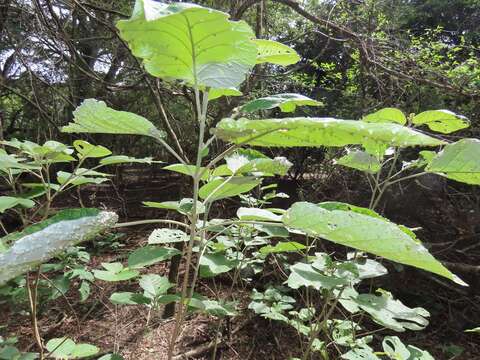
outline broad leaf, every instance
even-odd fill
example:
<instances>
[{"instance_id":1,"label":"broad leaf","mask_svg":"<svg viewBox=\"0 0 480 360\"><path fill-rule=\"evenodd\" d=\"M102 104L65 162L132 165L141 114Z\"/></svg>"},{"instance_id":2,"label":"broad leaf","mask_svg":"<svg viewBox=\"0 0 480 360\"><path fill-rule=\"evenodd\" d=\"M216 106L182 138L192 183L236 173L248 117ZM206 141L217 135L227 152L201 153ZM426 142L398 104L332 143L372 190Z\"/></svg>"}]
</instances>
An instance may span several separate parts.
<instances>
[{"instance_id":1,"label":"broad leaf","mask_svg":"<svg viewBox=\"0 0 480 360\"><path fill-rule=\"evenodd\" d=\"M151 303L151 299L141 294L129 292L115 292L117 293L113 293L110 297L110 301L114 304L119 305L147 305Z\"/></svg>"},{"instance_id":2,"label":"broad leaf","mask_svg":"<svg viewBox=\"0 0 480 360\"><path fill-rule=\"evenodd\" d=\"M436 156L432 159L426 169L426 171L438 173L450 179L474 185L480 185L480 139L463 139L448 145Z\"/></svg>"},{"instance_id":3,"label":"broad leaf","mask_svg":"<svg viewBox=\"0 0 480 360\"><path fill-rule=\"evenodd\" d=\"M94 277L100 280L111 282L123 281L131 279L137 277L140 273L136 270L132 270L128 268L124 268L121 263L117 262L118 263L101 263L105 270L93 270Z\"/></svg>"},{"instance_id":4,"label":"broad leaf","mask_svg":"<svg viewBox=\"0 0 480 360\"><path fill-rule=\"evenodd\" d=\"M184 232L177 229L162 228L158 229L155 229L150 235L148 239L148 244L162 244L180 242L187 242L189 239L188 235Z\"/></svg>"},{"instance_id":5,"label":"broad leaf","mask_svg":"<svg viewBox=\"0 0 480 360\"><path fill-rule=\"evenodd\" d=\"M92 99L85 99L82 103L74 112L74 122L62 128L62 132L73 133L95 133L118 134L144 135L153 137L158 139L165 137L165 133L159 130L148 120L138 115L128 112L118 111L108 107L105 102Z\"/></svg>"},{"instance_id":6,"label":"broad leaf","mask_svg":"<svg viewBox=\"0 0 480 360\"><path fill-rule=\"evenodd\" d=\"M240 174L255 173L260 176L273 175L286 175L292 164L285 157L276 157L272 159L258 151L250 149L239 149L234 153L225 158L227 170L220 167L213 171L213 175L220 176L227 176L235 174L240 175Z\"/></svg>"},{"instance_id":7,"label":"broad leaf","mask_svg":"<svg viewBox=\"0 0 480 360\"><path fill-rule=\"evenodd\" d=\"M378 159L374 156L366 152L358 150L350 152L346 155L335 161L335 165L336 164L351 168L365 172L375 174L381 169L381 165Z\"/></svg>"},{"instance_id":8,"label":"broad leaf","mask_svg":"<svg viewBox=\"0 0 480 360\"><path fill-rule=\"evenodd\" d=\"M196 170L196 166L192 165L182 164L174 164L163 167L163 169L179 173L193 177L195 176ZM207 172L206 170L203 176L202 175L202 180L207 180L209 176L208 170ZM200 173L204 171L206 169L202 167L200 169Z\"/></svg>"},{"instance_id":9,"label":"broad leaf","mask_svg":"<svg viewBox=\"0 0 480 360\"><path fill-rule=\"evenodd\" d=\"M246 75L254 65L256 60L256 45L250 40L255 36L248 24L243 21L228 21L229 14L188 3L178 3L168 4L156 2L152 0L137 0L132 16L129 20L119 21L117 25L120 30L120 35L128 44L134 55L143 59L146 70L153 75L164 79L179 80L191 85L215 88L237 88L244 80Z\"/></svg>"},{"instance_id":10,"label":"broad leaf","mask_svg":"<svg viewBox=\"0 0 480 360\"><path fill-rule=\"evenodd\" d=\"M382 344L384 351L391 359L396 360L435 360L428 352L411 345L404 345L398 337L394 336L386 336L383 341Z\"/></svg>"},{"instance_id":11,"label":"broad leaf","mask_svg":"<svg viewBox=\"0 0 480 360\"><path fill-rule=\"evenodd\" d=\"M176 255L181 254L179 250L172 248L162 248L150 246L146 246L138 249L131 253L128 258L128 266L131 268L142 268L156 263L162 261L167 260L171 258Z\"/></svg>"},{"instance_id":12,"label":"broad leaf","mask_svg":"<svg viewBox=\"0 0 480 360\"><path fill-rule=\"evenodd\" d=\"M4 244L15 241L11 248L0 255L0 286L9 280L25 272L54 257L69 247L81 242L91 239L101 232L112 227L118 219L117 215L111 212L99 211L95 209L73 209L60 212L51 218L43 222L33 225L18 233L13 233L1 239L0 241Z\"/></svg>"},{"instance_id":13,"label":"broad leaf","mask_svg":"<svg viewBox=\"0 0 480 360\"><path fill-rule=\"evenodd\" d=\"M227 118L220 121L213 131L221 139L235 143L242 143L258 146L281 147L303 146L307 147L330 146L341 146L357 144L367 146L382 144L401 147L416 146L436 146L444 144L444 142L409 128L400 125L388 123L369 123L361 121L343 120L328 118L298 118L251 120L244 118L236 120Z\"/></svg>"},{"instance_id":14,"label":"broad leaf","mask_svg":"<svg viewBox=\"0 0 480 360\"><path fill-rule=\"evenodd\" d=\"M407 120L405 116L401 110L394 108L384 108L374 113L364 116L362 120L366 122L379 123L396 123L401 125L405 125Z\"/></svg>"},{"instance_id":15,"label":"broad leaf","mask_svg":"<svg viewBox=\"0 0 480 360\"><path fill-rule=\"evenodd\" d=\"M132 163L141 163L150 164L155 161L150 157L142 158L137 158L131 157L124 155L112 155L114 156L109 156L102 159L100 162L101 165L111 165L115 164ZM158 160L154 162L158 163Z\"/></svg>"},{"instance_id":16,"label":"broad leaf","mask_svg":"<svg viewBox=\"0 0 480 360\"><path fill-rule=\"evenodd\" d=\"M396 262L409 265L432 272L450 279L462 285L467 285L453 274L432 256L423 245L402 228L378 216L373 216L355 211L347 210L329 210L315 204L304 202L298 202L293 205L283 217L284 224L289 227L301 230L311 235L317 236L333 242L371 253Z\"/></svg>"},{"instance_id":17,"label":"broad leaf","mask_svg":"<svg viewBox=\"0 0 480 360\"><path fill-rule=\"evenodd\" d=\"M240 207L237 211L237 216L240 220L251 221L251 220L256 221L269 221L278 222L282 221L282 217L268 210L257 208L250 208Z\"/></svg>"},{"instance_id":18,"label":"broad leaf","mask_svg":"<svg viewBox=\"0 0 480 360\"><path fill-rule=\"evenodd\" d=\"M407 329L412 330L423 330L429 323L427 319L430 315L428 311L420 307L414 308L410 308L406 306L398 300L393 299L392 294L386 291L381 290L379 295L373 294L358 294L352 287L342 293L339 302L350 312L355 313L361 310L365 311L371 316L373 321L383 326L398 332L402 332Z\"/></svg>"},{"instance_id":19,"label":"broad leaf","mask_svg":"<svg viewBox=\"0 0 480 360\"><path fill-rule=\"evenodd\" d=\"M270 63L284 66L294 64L298 62L300 58L296 51L286 45L280 43L275 41L263 39L256 39L252 42L254 42L257 48L257 57L256 62L257 64L266 63Z\"/></svg>"},{"instance_id":20,"label":"broad leaf","mask_svg":"<svg viewBox=\"0 0 480 360\"><path fill-rule=\"evenodd\" d=\"M424 125L428 126L431 130L442 133L446 134L450 133L466 128L470 126L469 120L465 117L461 115L456 114L448 110L429 110L416 115L413 117L412 122L415 125Z\"/></svg>"},{"instance_id":21,"label":"broad leaf","mask_svg":"<svg viewBox=\"0 0 480 360\"><path fill-rule=\"evenodd\" d=\"M297 106L321 106L322 103L299 94L286 93L282 94L273 95L266 97L256 99L248 102L240 107L240 111L246 113L251 113L256 111L272 109L272 108L279 107L282 112L294 112Z\"/></svg>"},{"instance_id":22,"label":"broad leaf","mask_svg":"<svg viewBox=\"0 0 480 360\"><path fill-rule=\"evenodd\" d=\"M208 95L208 99L211 100L217 99L224 96L239 96L243 95L240 91L234 88L213 88L215 89L210 89Z\"/></svg>"},{"instance_id":23,"label":"broad leaf","mask_svg":"<svg viewBox=\"0 0 480 360\"><path fill-rule=\"evenodd\" d=\"M30 208L34 206L35 206L35 202L29 199L21 198L6 196L0 196L0 213L2 213L9 209L14 207L19 206L26 208Z\"/></svg>"},{"instance_id":24,"label":"broad leaf","mask_svg":"<svg viewBox=\"0 0 480 360\"><path fill-rule=\"evenodd\" d=\"M113 175L85 169L78 169L75 174L69 173L71 172L59 171L57 173L57 180L60 185L69 185L78 186L88 184L99 184L108 181L108 177ZM95 175L97 177L91 177Z\"/></svg>"},{"instance_id":25,"label":"broad leaf","mask_svg":"<svg viewBox=\"0 0 480 360\"><path fill-rule=\"evenodd\" d=\"M293 252L298 252L304 249L306 249L306 245L293 241L289 241L291 242L278 242L275 246L269 245L262 247L259 251L262 255L266 255L272 253Z\"/></svg>"},{"instance_id":26,"label":"broad leaf","mask_svg":"<svg viewBox=\"0 0 480 360\"><path fill-rule=\"evenodd\" d=\"M98 158L107 156L111 155L111 151L108 149L100 145L95 145L91 144L86 141L82 140L76 140L72 143L74 147L78 153L79 158L85 159L86 158Z\"/></svg>"},{"instance_id":27,"label":"broad leaf","mask_svg":"<svg viewBox=\"0 0 480 360\"><path fill-rule=\"evenodd\" d=\"M174 285L169 282L167 277L163 277L159 275L155 274L146 274L141 277L139 283L140 287L144 290L144 296L152 300L156 299L162 295L166 294L166 292Z\"/></svg>"},{"instance_id":28,"label":"broad leaf","mask_svg":"<svg viewBox=\"0 0 480 360\"><path fill-rule=\"evenodd\" d=\"M300 262L290 266L290 274L287 281L287 285L293 289L297 289L303 286L308 287L312 287L318 290L323 289L330 290L343 285L347 285L350 281L333 275L328 275L321 271L320 271L312 264L302 263Z\"/></svg>"},{"instance_id":29,"label":"broad leaf","mask_svg":"<svg viewBox=\"0 0 480 360\"><path fill-rule=\"evenodd\" d=\"M247 192L251 190L261 183L261 180L254 177L242 177L238 177L224 178L218 178L213 180L202 186L199 190L199 196L203 199L207 199L211 202L222 199L236 196L243 193Z\"/></svg>"},{"instance_id":30,"label":"broad leaf","mask_svg":"<svg viewBox=\"0 0 480 360\"><path fill-rule=\"evenodd\" d=\"M48 341L46 345L47 350L52 353L49 355L54 358L63 360L68 359L77 359L81 358L90 357L98 353L100 349L95 346L88 344L77 344L72 340L68 338L55 338Z\"/></svg>"},{"instance_id":31,"label":"broad leaf","mask_svg":"<svg viewBox=\"0 0 480 360\"><path fill-rule=\"evenodd\" d=\"M203 277L212 277L222 273L228 272L235 267L237 263L235 260L231 260L227 259L225 255L221 254L204 254L200 259L200 275Z\"/></svg>"}]
</instances>

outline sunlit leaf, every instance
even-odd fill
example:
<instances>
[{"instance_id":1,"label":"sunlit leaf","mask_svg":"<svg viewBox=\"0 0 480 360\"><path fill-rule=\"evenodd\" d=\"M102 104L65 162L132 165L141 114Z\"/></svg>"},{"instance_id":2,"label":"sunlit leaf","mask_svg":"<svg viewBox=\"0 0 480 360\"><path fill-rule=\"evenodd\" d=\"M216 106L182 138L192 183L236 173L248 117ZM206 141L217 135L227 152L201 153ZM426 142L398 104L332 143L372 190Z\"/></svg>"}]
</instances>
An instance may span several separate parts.
<instances>
[{"instance_id":1,"label":"sunlit leaf","mask_svg":"<svg viewBox=\"0 0 480 360\"><path fill-rule=\"evenodd\" d=\"M358 150L354 150L356 151L351 151L346 155L335 161L335 164L341 165L347 167L356 169L365 172L372 173L372 174L376 173L381 169L381 165L378 159L374 156L366 152Z\"/></svg>"},{"instance_id":2,"label":"sunlit leaf","mask_svg":"<svg viewBox=\"0 0 480 360\"><path fill-rule=\"evenodd\" d=\"M256 39L252 42L254 42L257 48L257 57L256 62L257 64L266 63L270 63L284 66L294 64L298 62L300 58L296 51L286 45L280 43L272 40L260 39Z\"/></svg>"},{"instance_id":3,"label":"sunlit leaf","mask_svg":"<svg viewBox=\"0 0 480 360\"><path fill-rule=\"evenodd\" d=\"M226 198L233 197L251 190L255 187L261 183L261 180L254 177L233 177L229 178L219 178L212 180L206 184L202 186L199 190L199 194L200 198L204 199L208 198L210 202Z\"/></svg>"},{"instance_id":4,"label":"sunlit leaf","mask_svg":"<svg viewBox=\"0 0 480 360\"><path fill-rule=\"evenodd\" d=\"M30 208L34 206L35 206L35 202L29 199L7 196L0 196L0 213L2 213L9 209L13 208L17 206L20 206L24 208Z\"/></svg>"},{"instance_id":5,"label":"sunlit leaf","mask_svg":"<svg viewBox=\"0 0 480 360\"><path fill-rule=\"evenodd\" d=\"M255 36L247 23L243 21L228 21L229 14L188 3L177 3L169 4L157 2L150 0L137 0L132 16L129 20L119 21L117 25L120 30L120 35L128 44L134 55L143 59L146 70L153 75L164 79L179 80L188 84L216 88L237 88L244 80L246 75L254 65L256 60L256 45L250 40Z\"/></svg>"},{"instance_id":6,"label":"sunlit leaf","mask_svg":"<svg viewBox=\"0 0 480 360\"><path fill-rule=\"evenodd\" d=\"M289 241L291 242L278 242L275 246L269 245L263 247L259 249L259 251L262 255L266 255L272 253L293 252L298 252L304 249L306 249L306 245L293 241Z\"/></svg>"},{"instance_id":7,"label":"sunlit leaf","mask_svg":"<svg viewBox=\"0 0 480 360\"><path fill-rule=\"evenodd\" d=\"M256 99L248 102L240 107L240 111L246 113L250 113L261 110L266 110L274 108L279 107L282 112L294 112L297 106L320 106L323 104L321 102L311 99L303 95L290 93L286 93L284 94L278 94Z\"/></svg>"},{"instance_id":8,"label":"sunlit leaf","mask_svg":"<svg viewBox=\"0 0 480 360\"><path fill-rule=\"evenodd\" d=\"M269 221L278 222L282 221L282 217L268 210L257 208L250 208L240 207L237 211L237 217L241 220L250 221L248 220L261 221Z\"/></svg>"},{"instance_id":9,"label":"sunlit leaf","mask_svg":"<svg viewBox=\"0 0 480 360\"><path fill-rule=\"evenodd\" d=\"M132 270L128 268L124 268L121 263L117 262L118 263L101 263L105 270L93 270L94 277L100 280L111 282L123 281L131 279L137 277L140 273L136 270Z\"/></svg>"},{"instance_id":10,"label":"sunlit leaf","mask_svg":"<svg viewBox=\"0 0 480 360\"><path fill-rule=\"evenodd\" d=\"M365 116L361 119L366 122L379 123L396 123L401 125L405 125L407 120L405 116L401 110L394 108L385 108L373 113Z\"/></svg>"},{"instance_id":11,"label":"sunlit leaf","mask_svg":"<svg viewBox=\"0 0 480 360\"><path fill-rule=\"evenodd\" d=\"M112 155L114 156L109 156L104 158L100 160L100 164L105 165L121 164L126 163L141 163L150 164L154 161L151 157L141 158L136 158L124 155ZM154 162L158 163L158 160Z\"/></svg>"},{"instance_id":12,"label":"sunlit leaf","mask_svg":"<svg viewBox=\"0 0 480 360\"><path fill-rule=\"evenodd\" d=\"M93 145L86 141L82 140L76 140L72 143L74 147L78 153L79 158L85 159L88 158L98 158L107 156L111 155L111 151L108 149L100 145Z\"/></svg>"},{"instance_id":13,"label":"sunlit leaf","mask_svg":"<svg viewBox=\"0 0 480 360\"><path fill-rule=\"evenodd\" d=\"M374 216L350 210L329 210L318 205L305 202L298 202L293 205L282 218L286 226L304 231L309 234L323 238L330 241L374 254L396 262L412 266L441 275L462 285L466 285L446 268L429 253L425 247L400 227L378 216Z\"/></svg>"},{"instance_id":14,"label":"sunlit leaf","mask_svg":"<svg viewBox=\"0 0 480 360\"><path fill-rule=\"evenodd\" d=\"M448 110L429 110L416 115L413 117L412 122L415 125L426 125L432 130L437 132L446 134L450 133L466 128L470 126L469 120L465 117L461 115L456 114Z\"/></svg>"},{"instance_id":15,"label":"sunlit leaf","mask_svg":"<svg viewBox=\"0 0 480 360\"><path fill-rule=\"evenodd\" d=\"M358 145L386 144L399 147L418 146L436 146L444 144L444 142L411 129L397 124L387 123L370 123L361 121L343 120L328 118L301 118L294 118L251 120L244 118L236 120L227 118L220 121L213 131L221 139L235 143L243 143L256 146L283 147L302 146L306 147Z\"/></svg>"},{"instance_id":16,"label":"sunlit leaf","mask_svg":"<svg viewBox=\"0 0 480 360\"><path fill-rule=\"evenodd\" d=\"M208 96L209 100L214 100L224 96L239 96L243 95L240 91L234 88L214 88L209 90Z\"/></svg>"}]
</instances>

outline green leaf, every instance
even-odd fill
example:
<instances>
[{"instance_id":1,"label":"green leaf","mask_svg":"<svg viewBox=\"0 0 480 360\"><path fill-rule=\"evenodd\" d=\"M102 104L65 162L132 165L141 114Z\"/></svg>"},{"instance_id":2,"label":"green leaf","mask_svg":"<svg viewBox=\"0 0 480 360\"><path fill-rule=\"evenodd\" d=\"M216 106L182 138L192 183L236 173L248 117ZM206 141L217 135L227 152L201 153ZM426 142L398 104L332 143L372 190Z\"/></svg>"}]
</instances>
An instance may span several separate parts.
<instances>
[{"instance_id":1,"label":"green leaf","mask_svg":"<svg viewBox=\"0 0 480 360\"><path fill-rule=\"evenodd\" d=\"M146 70L154 76L169 80L179 80L190 85L214 88L237 88L244 80L246 75L254 65L256 60L256 45L250 40L255 36L248 24L243 21L229 21L226 13L192 4L184 3L165 4L149 0L137 0L132 16L129 20L119 21L117 25L121 36L128 44L134 55L143 59Z\"/></svg>"},{"instance_id":2,"label":"green leaf","mask_svg":"<svg viewBox=\"0 0 480 360\"><path fill-rule=\"evenodd\" d=\"M272 109L272 108L279 107L282 112L294 112L297 106L320 106L323 104L321 102L314 100L302 95L298 94L284 93L286 94L279 94L261 98L250 101L240 107L240 111L246 113L251 113L256 111Z\"/></svg>"},{"instance_id":3,"label":"green leaf","mask_svg":"<svg viewBox=\"0 0 480 360\"><path fill-rule=\"evenodd\" d=\"M470 333L480 333L480 327L475 327L477 328L468 329L463 332Z\"/></svg>"},{"instance_id":4,"label":"green leaf","mask_svg":"<svg viewBox=\"0 0 480 360\"><path fill-rule=\"evenodd\" d=\"M372 348L365 344L364 344L359 347L351 350L345 354L344 354L340 357L345 360L382 360L378 357L377 357Z\"/></svg>"},{"instance_id":5,"label":"green leaf","mask_svg":"<svg viewBox=\"0 0 480 360\"><path fill-rule=\"evenodd\" d=\"M163 209L174 210L178 210L179 206L179 201L172 201L158 202L154 202L146 201L141 203L147 207Z\"/></svg>"},{"instance_id":6,"label":"green leaf","mask_svg":"<svg viewBox=\"0 0 480 360\"><path fill-rule=\"evenodd\" d=\"M90 286L88 282L86 281L82 281L80 287L79 286L80 302L82 302L82 303L86 301L90 295Z\"/></svg>"},{"instance_id":7,"label":"green leaf","mask_svg":"<svg viewBox=\"0 0 480 360\"><path fill-rule=\"evenodd\" d=\"M219 274L227 272L233 269L237 265L237 261L233 260L229 260L225 255L216 253L214 254L204 254L200 259L200 275L203 277L213 277Z\"/></svg>"},{"instance_id":8,"label":"green leaf","mask_svg":"<svg viewBox=\"0 0 480 360\"><path fill-rule=\"evenodd\" d=\"M121 356L117 354L107 354L97 359L100 360L123 360L125 359Z\"/></svg>"},{"instance_id":9,"label":"green leaf","mask_svg":"<svg viewBox=\"0 0 480 360\"><path fill-rule=\"evenodd\" d=\"M250 208L240 207L237 211L237 216L240 220L251 221L267 221L280 222L282 221L282 217L268 210L257 208Z\"/></svg>"},{"instance_id":10,"label":"green leaf","mask_svg":"<svg viewBox=\"0 0 480 360\"><path fill-rule=\"evenodd\" d=\"M162 248L150 246L146 246L138 249L131 253L128 258L128 266L131 268L142 268L156 263L162 261L167 260L171 258L176 255L181 254L181 252L174 248Z\"/></svg>"},{"instance_id":11,"label":"green leaf","mask_svg":"<svg viewBox=\"0 0 480 360\"><path fill-rule=\"evenodd\" d=\"M346 285L348 284L348 280L331 275L328 275L320 271L310 264L299 262L289 267L291 272L288 278L287 283L288 286L293 289L297 289L303 286L308 287L312 287L318 290L323 289L331 290L339 286Z\"/></svg>"},{"instance_id":12,"label":"green leaf","mask_svg":"<svg viewBox=\"0 0 480 360\"><path fill-rule=\"evenodd\" d=\"M257 55L256 62L257 64L266 63L270 63L284 66L294 64L300 61L300 57L296 51L286 45L280 43L275 41L263 39L255 39L253 41L257 48Z\"/></svg>"},{"instance_id":13,"label":"green leaf","mask_svg":"<svg viewBox=\"0 0 480 360\"><path fill-rule=\"evenodd\" d=\"M26 208L30 208L34 206L35 206L35 202L29 199L21 198L6 196L0 196L0 213L2 213L9 209L19 206Z\"/></svg>"},{"instance_id":14,"label":"green leaf","mask_svg":"<svg viewBox=\"0 0 480 360\"><path fill-rule=\"evenodd\" d=\"M62 128L62 132L73 133L95 133L118 134L144 135L153 137L158 139L165 137L165 133L159 130L148 120L138 115L128 112L118 111L108 107L105 102L92 99L85 99L82 103L74 112L74 122Z\"/></svg>"},{"instance_id":15,"label":"green leaf","mask_svg":"<svg viewBox=\"0 0 480 360\"><path fill-rule=\"evenodd\" d=\"M272 253L293 252L298 252L301 250L306 249L306 245L293 241L289 241L291 242L278 242L275 246L269 245L260 248L259 252L263 255L271 254Z\"/></svg>"},{"instance_id":16,"label":"green leaf","mask_svg":"<svg viewBox=\"0 0 480 360\"><path fill-rule=\"evenodd\" d=\"M114 263L102 263L102 266L107 270L93 270L94 277L100 280L111 282L123 281L131 279L137 277L140 273L136 270L132 270L128 268L124 268L122 264L118 262Z\"/></svg>"},{"instance_id":17,"label":"green leaf","mask_svg":"<svg viewBox=\"0 0 480 360\"><path fill-rule=\"evenodd\" d=\"M374 156L366 152L358 150L354 150L356 151L351 151L346 155L335 161L335 165L336 164L366 172L374 174L378 172L381 168L381 165L378 159Z\"/></svg>"},{"instance_id":18,"label":"green leaf","mask_svg":"<svg viewBox=\"0 0 480 360\"><path fill-rule=\"evenodd\" d=\"M140 287L144 290L144 296L152 300L154 300L160 296L166 294L167 291L174 285L169 282L167 277L163 277L159 275L155 274L146 274L148 275L143 275L140 279L139 283Z\"/></svg>"},{"instance_id":19,"label":"green leaf","mask_svg":"<svg viewBox=\"0 0 480 360\"><path fill-rule=\"evenodd\" d=\"M136 293L128 292L115 292L117 293L113 293L110 297L110 301L114 304L119 305L147 305L151 303L151 299L144 296L144 295Z\"/></svg>"},{"instance_id":20,"label":"green leaf","mask_svg":"<svg viewBox=\"0 0 480 360\"><path fill-rule=\"evenodd\" d=\"M208 99L211 100L217 99L224 96L242 96L243 94L238 90L234 88L212 88L214 89L210 89L208 95Z\"/></svg>"},{"instance_id":21,"label":"green leaf","mask_svg":"<svg viewBox=\"0 0 480 360\"><path fill-rule=\"evenodd\" d=\"M349 311L355 313L361 310L365 311L371 316L373 321L383 326L398 332L402 332L407 329L412 330L423 330L429 323L427 319L430 315L428 311L420 307L414 308L409 308L399 301L394 299L391 293L379 289L380 295L370 294L358 294L354 289L350 288L348 292L343 292L339 302Z\"/></svg>"},{"instance_id":22,"label":"green leaf","mask_svg":"<svg viewBox=\"0 0 480 360\"><path fill-rule=\"evenodd\" d=\"M443 141L436 139L409 128L400 125L388 123L369 123L361 121L343 120L328 118L300 118L294 118L251 120L244 118L236 120L227 118L220 121L213 131L220 139L238 144L243 143L256 146L281 147L303 146L307 147L358 145L386 144L399 147L416 146L436 146L445 144Z\"/></svg>"},{"instance_id":23,"label":"green leaf","mask_svg":"<svg viewBox=\"0 0 480 360\"><path fill-rule=\"evenodd\" d=\"M180 164L174 164L163 167L164 170L167 170L179 173L193 177L195 176L196 170L196 166L192 165ZM209 175L208 171L206 171L202 177L201 180L205 180L204 181L208 179ZM205 170L206 169L202 167L201 166L200 171L201 172Z\"/></svg>"},{"instance_id":24,"label":"green leaf","mask_svg":"<svg viewBox=\"0 0 480 360\"><path fill-rule=\"evenodd\" d=\"M437 173L450 179L474 185L480 185L480 139L463 139L448 145L436 156L429 163L425 170L429 172Z\"/></svg>"},{"instance_id":25,"label":"green leaf","mask_svg":"<svg viewBox=\"0 0 480 360\"><path fill-rule=\"evenodd\" d=\"M72 340L68 338L62 337L64 338L55 338L48 341L46 345L47 350L52 353L49 355L57 359L76 359L88 357L92 356L98 353L99 349L95 346L88 344L77 344Z\"/></svg>"},{"instance_id":26,"label":"green leaf","mask_svg":"<svg viewBox=\"0 0 480 360\"><path fill-rule=\"evenodd\" d=\"M107 156L111 155L111 151L108 149L100 145L93 145L83 140L76 140L72 143L78 153L79 158L85 159L86 158L98 158Z\"/></svg>"},{"instance_id":27,"label":"green leaf","mask_svg":"<svg viewBox=\"0 0 480 360\"><path fill-rule=\"evenodd\" d=\"M0 255L0 286L9 280L23 273L56 256L69 247L73 246L80 242L89 240L105 230L110 228L117 222L118 218L115 213L86 208L82 209L72 209L61 211L49 219L26 228L21 232L13 233L0 239L3 244L7 244L14 242L10 249Z\"/></svg>"},{"instance_id":28,"label":"green leaf","mask_svg":"<svg viewBox=\"0 0 480 360\"><path fill-rule=\"evenodd\" d=\"M184 232L180 230L176 229L164 228L156 229L150 234L148 240L148 244L162 244L180 242L186 242L189 240L189 236Z\"/></svg>"},{"instance_id":29,"label":"green leaf","mask_svg":"<svg viewBox=\"0 0 480 360\"><path fill-rule=\"evenodd\" d=\"M377 112L364 116L362 120L366 122L377 123L396 123L401 125L405 125L407 121L406 117L401 110L394 108L385 108L377 111Z\"/></svg>"},{"instance_id":30,"label":"green leaf","mask_svg":"<svg viewBox=\"0 0 480 360\"><path fill-rule=\"evenodd\" d=\"M254 177L232 177L227 179L223 178L218 178L213 180L202 186L199 190L199 196L204 200L208 198L209 202L211 202L222 199L236 196L243 193L247 192L251 190L261 183L261 179L258 179Z\"/></svg>"},{"instance_id":31,"label":"green leaf","mask_svg":"<svg viewBox=\"0 0 480 360\"><path fill-rule=\"evenodd\" d=\"M456 114L448 110L429 110L416 115L413 117L412 122L415 125L426 125L432 130L437 132L446 134L450 133L466 128L470 126L469 120L465 117L461 115Z\"/></svg>"},{"instance_id":32,"label":"green leaf","mask_svg":"<svg viewBox=\"0 0 480 360\"><path fill-rule=\"evenodd\" d=\"M113 155L115 156L110 156L103 158L100 162L101 165L109 165L127 163L140 163L151 164L154 160L150 157L142 158L141 159L127 156L125 155ZM156 162L158 163L158 161L154 161Z\"/></svg>"},{"instance_id":33,"label":"green leaf","mask_svg":"<svg viewBox=\"0 0 480 360\"><path fill-rule=\"evenodd\" d=\"M304 202L298 202L293 205L282 218L285 226L304 231L311 235L317 236L336 243L374 254L399 263L409 265L435 273L463 285L467 285L448 270L429 253L427 249L402 228L378 216L373 216L355 211L347 210L329 210L315 204Z\"/></svg>"},{"instance_id":34,"label":"green leaf","mask_svg":"<svg viewBox=\"0 0 480 360\"><path fill-rule=\"evenodd\" d=\"M84 176L90 172L84 171L79 171L73 176L71 172L59 171L57 173L57 180L59 184L63 185L67 184L68 185L78 186L88 184L99 184L108 181L108 176L112 176L109 174L105 174L97 172L96 171L92 173L100 174L101 177L94 177ZM78 175L80 174L86 174L84 175ZM81 169L84 170L86 169Z\"/></svg>"},{"instance_id":35,"label":"green leaf","mask_svg":"<svg viewBox=\"0 0 480 360\"><path fill-rule=\"evenodd\" d=\"M229 172L222 169L220 172L220 166L212 173L218 176L226 176L235 174L237 175L251 173L258 173L259 176L274 175L286 175L292 164L284 157L276 157L272 159L257 151L250 149L240 149L231 155L225 158Z\"/></svg>"}]
</instances>

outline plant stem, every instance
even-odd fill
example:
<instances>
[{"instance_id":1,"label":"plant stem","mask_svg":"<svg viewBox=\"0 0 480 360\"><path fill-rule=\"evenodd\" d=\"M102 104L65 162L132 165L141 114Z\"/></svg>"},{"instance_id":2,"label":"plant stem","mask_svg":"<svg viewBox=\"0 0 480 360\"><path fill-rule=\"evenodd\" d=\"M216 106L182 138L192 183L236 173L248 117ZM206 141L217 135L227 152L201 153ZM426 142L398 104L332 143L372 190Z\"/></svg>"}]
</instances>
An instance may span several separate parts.
<instances>
[{"instance_id":1,"label":"plant stem","mask_svg":"<svg viewBox=\"0 0 480 360\"><path fill-rule=\"evenodd\" d=\"M37 314L37 293L40 274L41 269L39 265L33 281L33 283L30 279L30 275L28 272L26 276L27 282L27 289L29 302L31 313L31 323L34 337L36 342L39 349L39 359L42 360L44 359L44 353L43 344L38 325Z\"/></svg>"}]
</instances>

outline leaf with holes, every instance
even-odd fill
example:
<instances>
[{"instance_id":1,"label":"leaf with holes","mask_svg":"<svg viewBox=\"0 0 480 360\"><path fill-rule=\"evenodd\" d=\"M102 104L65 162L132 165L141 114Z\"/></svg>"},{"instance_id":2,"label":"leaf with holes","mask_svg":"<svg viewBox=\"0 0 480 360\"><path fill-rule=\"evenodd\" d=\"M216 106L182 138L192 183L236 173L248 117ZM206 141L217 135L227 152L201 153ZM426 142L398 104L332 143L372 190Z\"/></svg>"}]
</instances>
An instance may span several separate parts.
<instances>
[{"instance_id":1,"label":"leaf with holes","mask_svg":"<svg viewBox=\"0 0 480 360\"><path fill-rule=\"evenodd\" d=\"M188 235L184 232L177 229L162 228L158 229L155 229L150 235L148 239L148 244L162 244L180 242L187 242L189 239Z\"/></svg>"},{"instance_id":2,"label":"leaf with holes","mask_svg":"<svg viewBox=\"0 0 480 360\"><path fill-rule=\"evenodd\" d=\"M470 127L470 123L467 118L461 115L456 114L448 110L429 110L416 115L412 118L412 123L417 126L424 125L428 126L432 130L440 133L447 134L466 128Z\"/></svg>"},{"instance_id":3,"label":"leaf with holes","mask_svg":"<svg viewBox=\"0 0 480 360\"><path fill-rule=\"evenodd\" d=\"M254 42L257 48L257 55L256 62L257 64L268 63L285 66L297 63L300 59L300 57L295 50L281 43L272 40L260 39L256 39L252 42Z\"/></svg>"}]
</instances>

